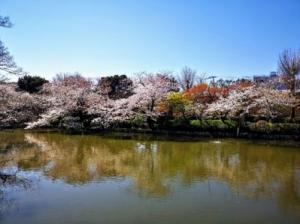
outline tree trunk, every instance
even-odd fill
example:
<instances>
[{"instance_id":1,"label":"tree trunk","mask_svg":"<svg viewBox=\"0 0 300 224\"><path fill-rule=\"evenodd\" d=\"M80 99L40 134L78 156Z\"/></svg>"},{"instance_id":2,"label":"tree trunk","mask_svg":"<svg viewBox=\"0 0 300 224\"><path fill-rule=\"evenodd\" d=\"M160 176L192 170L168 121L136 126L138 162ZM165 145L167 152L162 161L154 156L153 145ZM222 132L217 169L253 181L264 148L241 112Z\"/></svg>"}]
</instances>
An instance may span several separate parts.
<instances>
[{"instance_id":1,"label":"tree trunk","mask_svg":"<svg viewBox=\"0 0 300 224\"><path fill-rule=\"evenodd\" d=\"M239 137L240 131L241 128L245 126L245 113L244 113L240 114L240 115L238 119L238 123L237 128L236 137Z\"/></svg>"},{"instance_id":2,"label":"tree trunk","mask_svg":"<svg viewBox=\"0 0 300 224\"><path fill-rule=\"evenodd\" d=\"M294 107L291 108L290 117L290 121L293 122L295 121L296 108Z\"/></svg>"},{"instance_id":3,"label":"tree trunk","mask_svg":"<svg viewBox=\"0 0 300 224\"><path fill-rule=\"evenodd\" d=\"M296 78L297 77L293 76L291 82L291 90L290 88L292 96L294 96L295 98L296 94ZM290 117L290 121L293 122L295 121L295 114L296 108L294 107L291 108Z\"/></svg>"}]
</instances>

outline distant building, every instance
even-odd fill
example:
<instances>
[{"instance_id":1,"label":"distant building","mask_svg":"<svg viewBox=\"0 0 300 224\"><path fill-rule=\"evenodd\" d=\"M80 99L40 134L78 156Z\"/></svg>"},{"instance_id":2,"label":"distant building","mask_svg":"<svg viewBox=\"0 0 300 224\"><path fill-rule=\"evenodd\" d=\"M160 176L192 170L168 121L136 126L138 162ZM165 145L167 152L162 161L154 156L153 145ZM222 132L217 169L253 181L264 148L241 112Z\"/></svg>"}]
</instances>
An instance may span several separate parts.
<instances>
[{"instance_id":1,"label":"distant building","mask_svg":"<svg viewBox=\"0 0 300 224\"><path fill-rule=\"evenodd\" d=\"M278 76L277 72L273 71L271 71L269 75L272 79L272 77L275 78L273 77L278 77Z\"/></svg>"},{"instance_id":2,"label":"distant building","mask_svg":"<svg viewBox=\"0 0 300 224\"><path fill-rule=\"evenodd\" d=\"M277 79L278 79L279 75L278 76L277 72L272 71L269 75L257 75L253 76L253 79L255 83L268 83L273 81Z\"/></svg>"},{"instance_id":3,"label":"distant building","mask_svg":"<svg viewBox=\"0 0 300 224\"><path fill-rule=\"evenodd\" d=\"M268 75L259 75L253 76L253 80L256 84L260 85L264 85L271 86L276 89L279 90L283 90L287 89L285 84L281 82L280 77L277 72L273 71Z\"/></svg>"}]
</instances>

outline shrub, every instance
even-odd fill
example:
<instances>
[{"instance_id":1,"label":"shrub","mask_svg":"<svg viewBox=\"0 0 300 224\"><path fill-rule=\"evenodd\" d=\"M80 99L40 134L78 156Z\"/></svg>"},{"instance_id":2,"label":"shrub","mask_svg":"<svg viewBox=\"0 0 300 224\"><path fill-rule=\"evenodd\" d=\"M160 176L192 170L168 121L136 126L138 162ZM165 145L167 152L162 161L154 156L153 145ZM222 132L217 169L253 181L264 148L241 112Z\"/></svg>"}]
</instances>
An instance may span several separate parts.
<instances>
[{"instance_id":1,"label":"shrub","mask_svg":"<svg viewBox=\"0 0 300 224\"><path fill-rule=\"evenodd\" d=\"M136 116L134 119L130 120L130 124L132 128L133 127L139 128L147 126L147 120L145 116Z\"/></svg>"},{"instance_id":2,"label":"shrub","mask_svg":"<svg viewBox=\"0 0 300 224\"><path fill-rule=\"evenodd\" d=\"M178 118L180 119L174 119L169 121L169 126L172 128L186 128L188 126L186 120L182 119Z\"/></svg>"},{"instance_id":3,"label":"shrub","mask_svg":"<svg viewBox=\"0 0 300 224\"><path fill-rule=\"evenodd\" d=\"M274 123L276 124L272 124L272 131L275 131L285 133L298 133L300 130L300 124L294 123Z\"/></svg>"},{"instance_id":4,"label":"shrub","mask_svg":"<svg viewBox=\"0 0 300 224\"><path fill-rule=\"evenodd\" d=\"M224 123L225 124L229 127L227 128L236 128L237 126L237 122L232 120L225 120Z\"/></svg>"},{"instance_id":5,"label":"shrub","mask_svg":"<svg viewBox=\"0 0 300 224\"><path fill-rule=\"evenodd\" d=\"M207 123L209 128L216 129L226 129L229 127L221 120L207 120L206 123Z\"/></svg>"},{"instance_id":6,"label":"shrub","mask_svg":"<svg viewBox=\"0 0 300 224\"><path fill-rule=\"evenodd\" d=\"M190 122L190 126L193 128L200 129L204 129L208 128L208 124L205 122L201 120L191 120Z\"/></svg>"},{"instance_id":7,"label":"shrub","mask_svg":"<svg viewBox=\"0 0 300 224\"><path fill-rule=\"evenodd\" d=\"M202 126L202 122L199 120L191 120L190 123L191 126L194 127L201 127Z\"/></svg>"},{"instance_id":8,"label":"shrub","mask_svg":"<svg viewBox=\"0 0 300 224\"><path fill-rule=\"evenodd\" d=\"M210 129L217 129L215 130L222 129L220 130L228 129L232 129L236 128L237 124L237 122L232 120L225 120L224 122L221 120L203 120L205 121L199 120L191 120L190 122L190 126L193 128Z\"/></svg>"},{"instance_id":9,"label":"shrub","mask_svg":"<svg viewBox=\"0 0 300 224\"><path fill-rule=\"evenodd\" d=\"M47 80L41 77L37 76L34 76L26 75L18 79L18 83L17 84L19 89L22 90L26 91L30 93L34 93L40 91L43 85L44 84L48 82Z\"/></svg>"},{"instance_id":10,"label":"shrub","mask_svg":"<svg viewBox=\"0 0 300 224\"><path fill-rule=\"evenodd\" d=\"M248 128L252 131L262 132L267 133L273 132L274 133L280 133L284 134L293 133L299 133L300 131L300 124L294 123L273 123L262 120L259 121L255 123L251 123Z\"/></svg>"},{"instance_id":11,"label":"shrub","mask_svg":"<svg viewBox=\"0 0 300 224\"><path fill-rule=\"evenodd\" d=\"M260 120L255 123L251 123L249 127L250 130L253 131L268 133L271 131L272 127L272 123L270 123L264 120Z\"/></svg>"}]
</instances>

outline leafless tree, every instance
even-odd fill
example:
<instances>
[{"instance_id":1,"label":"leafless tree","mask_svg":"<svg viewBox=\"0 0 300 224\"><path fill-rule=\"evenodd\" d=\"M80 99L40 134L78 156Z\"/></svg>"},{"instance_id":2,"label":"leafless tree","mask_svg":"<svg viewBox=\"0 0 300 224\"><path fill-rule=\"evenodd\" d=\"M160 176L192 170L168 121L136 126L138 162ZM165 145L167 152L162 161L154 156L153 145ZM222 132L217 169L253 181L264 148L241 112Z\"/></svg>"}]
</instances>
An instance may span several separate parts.
<instances>
[{"instance_id":1,"label":"leafless tree","mask_svg":"<svg viewBox=\"0 0 300 224\"><path fill-rule=\"evenodd\" d=\"M297 77L300 73L300 50L297 51L295 50L288 49L283 51L279 58L279 64L278 62L279 71L284 81L288 87L292 95L295 96L296 94L296 89ZM291 110L290 119L294 120L295 116L295 112L296 108L292 106Z\"/></svg>"},{"instance_id":2,"label":"leafless tree","mask_svg":"<svg viewBox=\"0 0 300 224\"><path fill-rule=\"evenodd\" d=\"M3 82L7 80L8 79L7 74L11 74L18 75L22 74L23 72L21 68L17 66L12 57L7 49L3 44L1 40L0 42L0 82Z\"/></svg>"},{"instance_id":3,"label":"leafless tree","mask_svg":"<svg viewBox=\"0 0 300 224\"><path fill-rule=\"evenodd\" d=\"M182 69L182 70L179 77L178 76L178 81L180 85L183 90L186 90L192 87L194 84L196 77L197 73L196 70L194 70L186 66Z\"/></svg>"},{"instance_id":4,"label":"leafless tree","mask_svg":"<svg viewBox=\"0 0 300 224\"><path fill-rule=\"evenodd\" d=\"M197 83L206 83L207 78L207 74L206 73L202 73L198 75L197 76L197 81L196 79Z\"/></svg>"},{"instance_id":5,"label":"leafless tree","mask_svg":"<svg viewBox=\"0 0 300 224\"><path fill-rule=\"evenodd\" d=\"M2 41L0 39L0 82L3 82L8 80L7 74L12 74L19 75L23 74L23 72L21 68L17 66L12 57L7 49L4 45ZM3 27L8 28L12 26L12 24L9 19L8 17L4 17L0 16L0 27Z\"/></svg>"}]
</instances>

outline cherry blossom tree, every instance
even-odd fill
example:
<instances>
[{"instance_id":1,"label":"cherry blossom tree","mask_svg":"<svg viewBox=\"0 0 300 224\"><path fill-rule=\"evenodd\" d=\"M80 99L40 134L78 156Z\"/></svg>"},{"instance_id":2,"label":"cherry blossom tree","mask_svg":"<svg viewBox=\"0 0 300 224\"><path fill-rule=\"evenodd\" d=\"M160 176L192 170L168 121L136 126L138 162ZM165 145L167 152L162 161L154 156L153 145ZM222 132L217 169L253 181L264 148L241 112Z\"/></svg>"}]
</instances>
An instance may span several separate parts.
<instances>
[{"instance_id":1,"label":"cherry blossom tree","mask_svg":"<svg viewBox=\"0 0 300 224\"><path fill-rule=\"evenodd\" d=\"M217 101L211 104L209 104L205 112L205 116L217 117L222 119L226 118L230 118L235 119L241 116L248 115L254 112L254 116L259 116L264 117L268 119L272 119L278 116L279 111L275 107L279 105L282 106L292 107L299 102L295 97L289 95L289 93L285 91L280 91L272 89L252 86L244 89L239 89L231 92L227 98L221 98Z\"/></svg>"},{"instance_id":2,"label":"cherry blossom tree","mask_svg":"<svg viewBox=\"0 0 300 224\"><path fill-rule=\"evenodd\" d=\"M159 112L156 111L155 108L158 104L160 100L167 96L167 93L175 90L178 91L178 86L175 80L171 77L165 74L141 74L138 78L134 80L133 85L132 93L129 97L113 100L108 97L101 97L94 93L89 95L88 103L89 107L88 112L94 118L91 124L97 126L105 128L110 126L115 123L129 121L133 119L138 116L143 116L147 119L148 118L155 119Z\"/></svg>"},{"instance_id":3,"label":"cherry blossom tree","mask_svg":"<svg viewBox=\"0 0 300 224\"><path fill-rule=\"evenodd\" d=\"M81 77L68 77L54 80L52 83L45 84L41 93L50 108L43 114L35 122L29 123L27 128L44 127L50 126L57 123L66 117L75 117L79 119L78 122L87 122L89 128L102 129L113 128L142 117L149 127L160 118L171 112L174 117L184 116L186 118L216 118L224 120L229 119L237 120L242 127L243 121L246 117L256 117L271 120L281 115L281 111L277 107L292 107L299 103L296 98L290 95L288 91L280 91L264 87L250 86L234 86L226 92L222 88L216 87L211 87L206 84L201 84L201 86L194 86L191 91L178 92L178 84L171 76L164 74L146 74L144 73L134 80L131 89L131 93L128 97L116 98L112 98L93 87L88 81ZM205 100L195 100L199 93ZM216 97L213 100L211 94Z\"/></svg>"},{"instance_id":4,"label":"cherry blossom tree","mask_svg":"<svg viewBox=\"0 0 300 224\"><path fill-rule=\"evenodd\" d=\"M53 82L44 84L43 88L41 92L46 99L48 104L50 105L49 109L43 114L41 115L40 119L34 122L28 124L27 128L29 129L37 127L44 127L51 126L51 124L57 122L61 118L65 116L71 115L82 116L82 115L86 109L86 100L87 96L91 90L91 81L87 80L77 73L73 74L75 75L69 74L58 75Z\"/></svg>"},{"instance_id":5,"label":"cherry blossom tree","mask_svg":"<svg viewBox=\"0 0 300 224\"><path fill-rule=\"evenodd\" d=\"M40 95L36 95L30 94L26 92L19 92L15 91L16 86L11 84L0 84L0 127L20 127L24 126L26 122L30 122L38 119L38 116L42 113L50 106L44 96Z\"/></svg>"},{"instance_id":6,"label":"cherry blossom tree","mask_svg":"<svg viewBox=\"0 0 300 224\"><path fill-rule=\"evenodd\" d=\"M252 86L244 89L238 89L230 93L227 98L221 98L217 101L209 104L205 112L206 117L221 118L219 119L225 120L225 118L234 120L238 121L237 132L237 137L239 134L240 128L244 126L245 120L249 115L271 120L279 116L279 111L276 107L281 106L294 107L295 104L299 103L299 100L289 94L288 92L275 90L273 89L257 87Z\"/></svg>"},{"instance_id":7,"label":"cherry blossom tree","mask_svg":"<svg viewBox=\"0 0 300 224\"><path fill-rule=\"evenodd\" d=\"M142 99L141 104L147 105L150 112L153 112L155 107L160 100L165 97L166 97L167 93L174 91L175 92L179 91L179 86L175 79L175 78L168 74L163 73L151 74L144 73L139 75L138 86L137 90L138 94L142 96Z\"/></svg>"}]
</instances>

